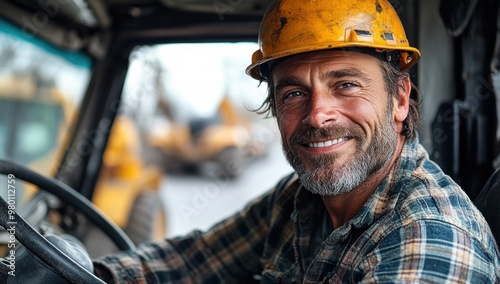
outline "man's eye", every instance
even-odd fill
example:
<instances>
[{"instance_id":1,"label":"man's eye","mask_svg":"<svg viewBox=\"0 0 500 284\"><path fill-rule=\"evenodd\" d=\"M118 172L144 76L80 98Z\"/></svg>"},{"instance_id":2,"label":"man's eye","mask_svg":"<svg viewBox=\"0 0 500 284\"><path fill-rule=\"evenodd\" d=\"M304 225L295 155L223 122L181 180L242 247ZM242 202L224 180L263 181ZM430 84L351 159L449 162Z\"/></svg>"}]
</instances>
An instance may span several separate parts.
<instances>
[{"instance_id":1,"label":"man's eye","mask_svg":"<svg viewBox=\"0 0 500 284\"><path fill-rule=\"evenodd\" d=\"M286 94L285 93L284 99L292 98L294 97L303 96L303 93L299 91L292 91L294 92L290 92Z\"/></svg>"},{"instance_id":2,"label":"man's eye","mask_svg":"<svg viewBox=\"0 0 500 284\"><path fill-rule=\"evenodd\" d=\"M353 83L349 82L345 83L344 83L339 86L340 89L346 89L350 88L357 87L357 85Z\"/></svg>"}]
</instances>

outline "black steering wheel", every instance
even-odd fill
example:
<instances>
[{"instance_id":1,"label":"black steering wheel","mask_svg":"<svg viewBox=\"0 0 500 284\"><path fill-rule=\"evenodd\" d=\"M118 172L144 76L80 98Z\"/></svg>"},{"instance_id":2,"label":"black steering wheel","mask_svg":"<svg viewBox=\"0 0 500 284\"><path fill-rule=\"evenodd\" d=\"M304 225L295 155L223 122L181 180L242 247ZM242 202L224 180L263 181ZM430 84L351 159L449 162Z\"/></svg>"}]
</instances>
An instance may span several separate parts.
<instances>
[{"instance_id":1,"label":"black steering wheel","mask_svg":"<svg viewBox=\"0 0 500 284\"><path fill-rule=\"evenodd\" d=\"M109 237L116 245L121 250L131 250L135 248L134 244L122 230L103 215L98 210L93 204L70 187L55 179L45 177L27 168L12 162L4 160L0 160L0 174L7 175L33 184L57 197L61 200L72 206L82 213ZM10 210L8 203L0 196L0 225L7 229L9 225L9 219L15 218L16 222L16 239L35 255L44 262L59 275L71 282L76 283L104 283L91 272L81 266L76 262L63 253L31 226L14 211Z\"/></svg>"}]
</instances>

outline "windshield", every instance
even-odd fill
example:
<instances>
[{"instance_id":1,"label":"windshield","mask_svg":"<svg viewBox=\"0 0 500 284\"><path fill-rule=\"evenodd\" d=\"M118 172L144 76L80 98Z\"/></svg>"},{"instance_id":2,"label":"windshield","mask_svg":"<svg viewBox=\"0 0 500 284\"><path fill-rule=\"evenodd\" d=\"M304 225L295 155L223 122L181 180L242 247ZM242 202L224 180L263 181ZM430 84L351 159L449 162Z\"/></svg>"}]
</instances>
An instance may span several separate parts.
<instances>
[{"instance_id":1,"label":"windshield","mask_svg":"<svg viewBox=\"0 0 500 284\"><path fill-rule=\"evenodd\" d=\"M90 78L91 59L78 53L62 51L26 32L18 29L6 22L0 20L0 158L14 161L30 168L43 175L53 176L56 169L74 119L78 113L79 107ZM20 185L16 188L16 205L18 209L23 206L27 196L32 192L29 188L21 190ZM1 186L0 194L5 197L7 193L7 186ZM6 185L7 181L5 176L0 176L0 182Z\"/></svg>"},{"instance_id":2,"label":"windshield","mask_svg":"<svg viewBox=\"0 0 500 284\"><path fill-rule=\"evenodd\" d=\"M260 107L267 94L266 85L260 85L243 72L248 64L248 55L258 48L257 43L238 42L240 43L198 43L166 44L138 47L131 55L129 69L125 83L121 113L136 118L141 127L151 128L151 121L160 107L169 120L181 123L210 119L218 115L221 103L226 99L230 101L239 109L241 114L252 115L248 110L254 110Z\"/></svg>"},{"instance_id":3,"label":"windshield","mask_svg":"<svg viewBox=\"0 0 500 284\"><path fill-rule=\"evenodd\" d=\"M273 186L276 178L292 172L282 153L279 136L275 121L253 111L259 108L267 96L267 84L258 82L245 74L245 69L249 64L251 54L259 48L256 42L220 42L216 43L186 43L140 46L131 55L119 112L113 126L104 156L101 177L95 191L94 203L105 212L112 212L111 217L118 223L123 222L123 214L119 214L112 207L116 201L108 202L110 195L100 194L122 181L123 187L129 186L135 172L142 177L153 168L164 171L160 189L168 213L168 235L175 236L188 232L193 229L208 229L214 221L229 216L241 208L249 200L258 196ZM199 198L206 200L208 204L192 204ZM157 187L147 185L149 189Z\"/></svg>"}]
</instances>

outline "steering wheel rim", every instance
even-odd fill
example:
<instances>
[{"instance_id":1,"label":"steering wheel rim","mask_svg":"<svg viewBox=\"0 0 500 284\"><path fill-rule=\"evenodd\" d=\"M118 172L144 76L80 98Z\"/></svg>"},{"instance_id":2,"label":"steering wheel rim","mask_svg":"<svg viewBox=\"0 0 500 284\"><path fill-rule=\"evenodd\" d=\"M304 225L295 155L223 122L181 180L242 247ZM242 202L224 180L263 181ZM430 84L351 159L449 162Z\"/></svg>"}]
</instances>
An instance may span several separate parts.
<instances>
[{"instance_id":1,"label":"steering wheel rim","mask_svg":"<svg viewBox=\"0 0 500 284\"><path fill-rule=\"evenodd\" d=\"M13 162L4 160L0 160L0 174L5 175L13 174L16 178L33 184L37 186L41 189L54 195L63 201L70 204L82 213L107 235L117 246L121 250L133 250L135 246L125 233L105 216L89 201L78 194L75 190L63 183L55 179L45 177L25 167ZM15 212L14 213L17 223L16 239L20 242L28 249L45 262L59 274L71 282L80 283L104 283L93 274L81 266L63 253L40 234ZM8 211L8 204L0 195L0 224L7 229Z\"/></svg>"}]
</instances>

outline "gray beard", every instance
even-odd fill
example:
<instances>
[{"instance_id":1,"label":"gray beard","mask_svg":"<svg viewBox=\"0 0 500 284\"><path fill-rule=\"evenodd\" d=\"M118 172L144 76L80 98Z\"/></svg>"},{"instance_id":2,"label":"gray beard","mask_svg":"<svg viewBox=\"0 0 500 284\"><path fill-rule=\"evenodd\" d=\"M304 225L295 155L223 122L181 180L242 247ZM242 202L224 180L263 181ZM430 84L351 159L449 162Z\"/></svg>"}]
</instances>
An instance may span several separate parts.
<instances>
[{"instance_id":1,"label":"gray beard","mask_svg":"<svg viewBox=\"0 0 500 284\"><path fill-rule=\"evenodd\" d=\"M306 169L297 152L290 149L283 144L283 150L288 161L297 173L303 186L310 192L324 196L338 195L346 193L354 189L370 176L389 162L396 149L396 133L390 121L390 112L386 118L379 131L375 131L373 138L365 152L361 148L362 142L359 136L354 138L357 140L357 149L359 154L355 156L348 162L339 168L331 168L329 164L334 160L336 155L325 155L314 157L307 157L314 162L314 169Z\"/></svg>"}]
</instances>

